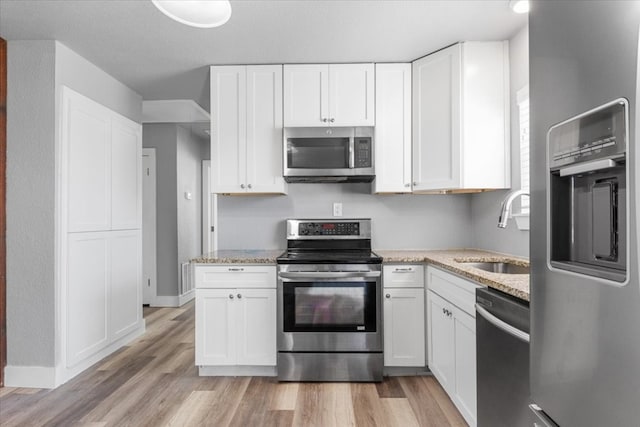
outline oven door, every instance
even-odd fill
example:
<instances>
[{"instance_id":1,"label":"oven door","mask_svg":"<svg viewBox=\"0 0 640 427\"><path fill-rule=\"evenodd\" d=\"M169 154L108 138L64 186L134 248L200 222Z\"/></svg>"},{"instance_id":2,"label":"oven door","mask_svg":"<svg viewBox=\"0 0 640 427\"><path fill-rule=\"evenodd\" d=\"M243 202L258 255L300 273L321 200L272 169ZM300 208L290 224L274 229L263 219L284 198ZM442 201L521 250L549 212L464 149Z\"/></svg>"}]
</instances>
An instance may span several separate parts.
<instances>
[{"instance_id":1,"label":"oven door","mask_svg":"<svg viewBox=\"0 0 640 427\"><path fill-rule=\"evenodd\" d=\"M320 271L284 271L280 270L278 282L278 350L294 352L305 351L315 352L374 351L382 351L381 310L381 290L380 271L342 271L338 272Z\"/></svg>"}]
</instances>

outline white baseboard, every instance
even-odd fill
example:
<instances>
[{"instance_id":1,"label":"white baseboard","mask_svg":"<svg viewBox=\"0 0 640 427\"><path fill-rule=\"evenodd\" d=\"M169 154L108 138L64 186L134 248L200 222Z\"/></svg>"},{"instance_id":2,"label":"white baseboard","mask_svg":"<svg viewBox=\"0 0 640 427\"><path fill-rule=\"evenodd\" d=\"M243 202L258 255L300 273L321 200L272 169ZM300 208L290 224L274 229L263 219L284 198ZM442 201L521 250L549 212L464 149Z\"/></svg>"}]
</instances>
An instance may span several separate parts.
<instances>
[{"instance_id":1,"label":"white baseboard","mask_svg":"<svg viewBox=\"0 0 640 427\"><path fill-rule=\"evenodd\" d=\"M53 389L65 383L96 363L122 347L126 345L144 333L146 329L145 320L141 319L137 327L128 334L93 355L82 361L72 368L65 368L64 366L54 367L26 366L13 366L9 365L5 367L5 387L36 388Z\"/></svg>"},{"instance_id":2,"label":"white baseboard","mask_svg":"<svg viewBox=\"0 0 640 427\"><path fill-rule=\"evenodd\" d=\"M156 296L154 300L150 305L152 307L180 307L195 298L195 290L191 290L186 293L182 295L178 296Z\"/></svg>"},{"instance_id":3,"label":"white baseboard","mask_svg":"<svg viewBox=\"0 0 640 427\"><path fill-rule=\"evenodd\" d=\"M179 296L179 306L181 306L194 299L195 297L195 289L192 289L184 294Z\"/></svg>"},{"instance_id":4,"label":"white baseboard","mask_svg":"<svg viewBox=\"0 0 640 427\"><path fill-rule=\"evenodd\" d=\"M17 366L7 365L4 370L5 380L5 387L38 388L51 389L56 387L56 367L28 366Z\"/></svg>"}]
</instances>

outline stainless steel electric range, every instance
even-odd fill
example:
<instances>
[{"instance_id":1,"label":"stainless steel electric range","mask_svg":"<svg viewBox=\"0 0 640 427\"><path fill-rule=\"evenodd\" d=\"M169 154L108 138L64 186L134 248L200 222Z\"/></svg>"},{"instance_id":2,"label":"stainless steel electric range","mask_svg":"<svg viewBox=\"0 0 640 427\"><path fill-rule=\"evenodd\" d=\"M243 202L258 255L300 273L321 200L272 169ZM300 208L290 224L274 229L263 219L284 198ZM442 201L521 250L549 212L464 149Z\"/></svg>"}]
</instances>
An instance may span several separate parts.
<instances>
[{"instance_id":1,"label":"stainless steel electric range","mask_svg":"<svg viewBox=\"0 0 640 427\"><path fill-rule=\"evenodd\" d=\"M278 378L282 381L381 381L383 372L383 347L381 297L381 258L371 251L371 219L289 219L287 223L287 251L278 258Z\"/></svg>"}]
</instances>

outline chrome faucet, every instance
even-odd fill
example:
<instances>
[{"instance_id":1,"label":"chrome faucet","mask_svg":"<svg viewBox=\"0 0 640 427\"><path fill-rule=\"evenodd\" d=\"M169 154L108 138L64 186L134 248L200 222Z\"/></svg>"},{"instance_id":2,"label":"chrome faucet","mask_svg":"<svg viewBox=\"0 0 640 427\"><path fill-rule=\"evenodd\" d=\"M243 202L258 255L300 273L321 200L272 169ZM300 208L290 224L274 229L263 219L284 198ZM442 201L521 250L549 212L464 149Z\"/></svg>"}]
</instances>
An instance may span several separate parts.
<instances>
[{"instance_id":1,"label":"chrome faucet","mask_svg":"<svg viewBox=\"0 0 640 427\"><path fill-rule=\"evenodd\" d=\"M502 203L501 209L498 222L498 228L506 228L507 224L511 212L511 206L513 202L517 197L522 196L529 196L529 192L522 190L517 190L509 193L505 198Z\"/></svg>"}]
</instances>

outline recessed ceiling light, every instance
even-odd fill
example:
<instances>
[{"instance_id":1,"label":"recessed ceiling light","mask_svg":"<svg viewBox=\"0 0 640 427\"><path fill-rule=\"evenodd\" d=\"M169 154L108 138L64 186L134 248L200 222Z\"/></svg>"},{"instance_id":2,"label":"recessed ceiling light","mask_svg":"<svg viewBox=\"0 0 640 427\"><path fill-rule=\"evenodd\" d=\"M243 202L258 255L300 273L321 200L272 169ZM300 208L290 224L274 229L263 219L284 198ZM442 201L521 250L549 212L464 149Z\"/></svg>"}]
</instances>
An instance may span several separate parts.
<instances>
[{"instance_id":1,"label":"recessed ceiling light","mask_svg":"<svg viewBox=\"0 0 640 427\"><path fill-rule=\"evenodd\" d=\"M528 13L530 9L530 4L529 0L510 0L509 5L509 6L514 12L519 14Z\"/></svg>"},{"instance_id":2,"label":"recessed ceiling light","mask_svg":"<svg viewBox=\"0 0 640 427\"><path fill-rule=\"evenodd\" d=\"M231 15L231 6L229 0L151 0L154 5L164 14L172 19L183 24L200 28L211 28L220 26L227 22Z\"/></svg>"}]
</instances>

